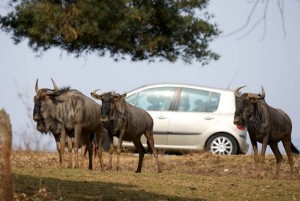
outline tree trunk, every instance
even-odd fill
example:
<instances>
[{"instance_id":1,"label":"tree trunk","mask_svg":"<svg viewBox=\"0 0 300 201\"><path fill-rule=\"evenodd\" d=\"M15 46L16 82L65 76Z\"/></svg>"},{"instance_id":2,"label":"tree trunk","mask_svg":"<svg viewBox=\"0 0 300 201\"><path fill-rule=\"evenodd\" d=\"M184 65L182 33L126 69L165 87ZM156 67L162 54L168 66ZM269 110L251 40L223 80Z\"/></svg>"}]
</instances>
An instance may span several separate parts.
<instances>
[{"instance_id":1,"label":"tree trunk","mask_svg":"<svg viewBox=\"0 0 300 201\"><path fill-rule=\"evenodd\" d=\"M2 108L0 111L0 200L7 201L13 200L13 183L11 171L10 157L11 153L12 139L12 133L11 126L9 118L9 116Z\"/></svg>"}]
</instances>

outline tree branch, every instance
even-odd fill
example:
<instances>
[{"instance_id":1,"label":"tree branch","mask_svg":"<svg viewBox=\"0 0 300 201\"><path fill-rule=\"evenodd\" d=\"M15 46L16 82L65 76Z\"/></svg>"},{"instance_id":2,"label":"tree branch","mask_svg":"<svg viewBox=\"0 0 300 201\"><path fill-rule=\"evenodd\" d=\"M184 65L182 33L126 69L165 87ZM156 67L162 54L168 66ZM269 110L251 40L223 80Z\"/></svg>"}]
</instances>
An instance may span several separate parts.
<instances>
[{"instance_id":1,"label":"tree branch","mask_svg":"<svg viewBox=\"0 0 300 201\"><path fill-rule=\"evenodd\" d=\"M222 37L227 37L238 33L248 29L244 34L240 37L237 39L241 39L245 37L251 33L262 21L263 23L264 31L262 37L262 41L265 37L267 32L267 17L270 0L255 0L251 10L248 15L246 22L239 28L227 34L223 34ZM286 36L286 32L284 16L284 0L277 0L277 5L280 13L283 35L284 39ZM258 3L261 2L264 7L264 10L261 16L262 17L259 17L249 29L248 28L253 20L253 17L258 7ZM251 3L254 1L248 2Z\"/></svg>"},{"instance_id":2,"label":"tree branch","mask_svg":"<svg viewBox=\"0 0 300 201\"><path fill-rule=\"evenodd\" d=\"M221 35L224 37L230 36L235 34L245 29L249 24L255 11L258 4L260 0L256 0L256 2L255 2L253 7L252 8L252 9L248 15L248 17L244 25L241 26L241 27L234 31L227 34Z\"/></svg>"},{"instance_id":3,"label":"tree branch","mask_svg":"<svg viewBox=\"0 0 300 201\"><path fill-rule=\"evenodd\" d=\"M284 16L284 0L278 0L277 3L280 13L281 17L282 24L282 28L284 36L285 39L286 35L285 23Z\"/></svg>"}]
</instances>

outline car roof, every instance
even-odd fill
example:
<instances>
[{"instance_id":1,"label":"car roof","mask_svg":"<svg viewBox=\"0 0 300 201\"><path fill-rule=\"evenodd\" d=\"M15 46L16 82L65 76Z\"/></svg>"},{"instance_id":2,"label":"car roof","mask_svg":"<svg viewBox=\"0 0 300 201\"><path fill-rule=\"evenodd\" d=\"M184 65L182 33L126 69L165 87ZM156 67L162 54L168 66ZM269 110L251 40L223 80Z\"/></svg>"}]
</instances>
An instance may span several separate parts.
<instances>
[{"instance_id":1,"label":"car roof","mask_svg":"<svg viewBox=\"0 0 300 201\"><path fill-rule=\"evenodd\" d=\"M178 83L153 83L155 84L151 84L143 85L127 92L127 94L130 93L141 90L142 89L152 88L157 87L180 87L195 88L204 90L213 91L211 90L218 92L233 92L233 90L219 88L215 87L211 87L199 85L190 84Z\"/></svg>"}]
</instances>

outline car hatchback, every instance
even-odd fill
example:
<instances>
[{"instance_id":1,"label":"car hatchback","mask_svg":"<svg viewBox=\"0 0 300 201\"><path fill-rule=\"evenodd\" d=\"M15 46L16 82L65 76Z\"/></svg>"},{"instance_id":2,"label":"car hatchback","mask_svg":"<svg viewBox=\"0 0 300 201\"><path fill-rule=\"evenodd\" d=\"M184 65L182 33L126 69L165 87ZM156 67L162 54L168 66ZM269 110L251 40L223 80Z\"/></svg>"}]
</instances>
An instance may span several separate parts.
<instances>
[{"instance_id":1,"label":"car hatchback","mask_svg":"<svg viewBox=\"0 0 300 201\"><path fill-rule=\"evenodd\" d=\"M247 153L249 146L246 142L246 136L247 132L244 128L236 127L233 123L233 119L236 105L233 91L228 90L191 85L179 84L155 84L153 85L147 85L127 93L126 100L129 103L145 110L151 115L154 121L154 140L156 149L181 151L186 150L207 150L214 154L221 154L226 155L243 153ZM132 143L123 141L123 147L135 147ZM143 145L147 147L146 139L143 135L142 140Z\"/></svg>"}]
</instances>

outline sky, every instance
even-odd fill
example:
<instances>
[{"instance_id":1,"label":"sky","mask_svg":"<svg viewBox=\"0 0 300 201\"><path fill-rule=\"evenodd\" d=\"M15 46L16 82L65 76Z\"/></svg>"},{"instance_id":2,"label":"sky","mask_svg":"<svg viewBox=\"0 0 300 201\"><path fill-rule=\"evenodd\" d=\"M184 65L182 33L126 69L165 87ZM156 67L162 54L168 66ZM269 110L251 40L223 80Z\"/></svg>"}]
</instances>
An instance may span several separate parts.
<instances>
[{"instance_id":1,"label":"sky","mask_svg":"<svg viewBox=\"0 0 300 201\"><path fill-rule=\"evenodd\" d=\"M42 57L38 57L28 46L25 40L22 44L15 45L8 34L0 31L0 108L4 108L10 116L13 132L13 144L16 148L24 144L24 135L29 135L34 139L39 139L42 135L27 133L34 123L31 118L32 111L27 111L25 105L33 107L33 98L35 94L34 86L37 78L39 82L39 88L52 88L51 77L60 86L70 86L90 97L89 93L95 89L106 91L114 90L120 93L127 92L142 85L165 82L170 83L181 83L201 85L213 87L234 89L240 86L247 85L241 92L248 92L257 93L261 92L261 85L265 90L267 103L273 107L283 109L291 118L293 123L292 142L300 149L300 114L298 105L300 94L298 87L300 86L299 68L300 62L300 1L294 0L284 1L284 30L281 16L275 0L270 2L269 9L267 13L265 27L263 23L258 24L250 33L244 36L262 14L263 6L260 2L249 24L241 31L231 35L229 33L237 30L245 24L255 1L239 0L229 0L223 1L211 0L207 10L215 16L213 20L224 33L211 44L211 49L222 56L218 61L212 61L207 67L197 63L189 65L179 61L175 63L163 62L156 63L123 61L115 62L109 57L98 57L94 55L78 58L67 54L58 49L52 49L44 53ZM47 137L43 137L42 149L48 148L55 149L54 139ZM17 94L23 94L24 105ZM6 13L5 7L1 6L0 13Z\"/></svg>"}]
</instances>

